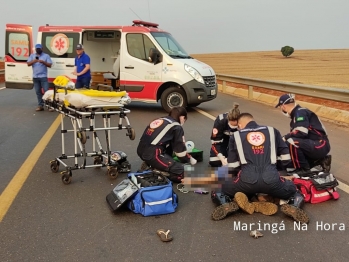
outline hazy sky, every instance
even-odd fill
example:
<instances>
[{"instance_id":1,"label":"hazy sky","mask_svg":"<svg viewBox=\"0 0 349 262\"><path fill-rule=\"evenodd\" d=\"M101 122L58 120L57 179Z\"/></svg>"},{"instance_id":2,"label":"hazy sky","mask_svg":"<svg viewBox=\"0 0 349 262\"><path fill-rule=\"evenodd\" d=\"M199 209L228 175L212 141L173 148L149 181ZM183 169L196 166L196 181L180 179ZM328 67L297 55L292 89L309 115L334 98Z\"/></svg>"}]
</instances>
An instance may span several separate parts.
<instances>
[{"instance_id":1,"label":"hazy sky","mask_svg":"<svg viewBox=\"0 0 349 262\"><path fill-rule=\"evenodd\" d=\"M295 50L310 49L349 49L349 0L214 0L94 0L1 0L0 27L5 30L5 23L14 23L29 24L33 26L35 43L38 26L47 24L54 25L132 25L132 20L139 19L158 23L160 28L170 32L189 54L201 53L239 52L280 50L282 46L291 45ZM0 56L4 56L4 32L0 36Z\"/></svg>"}]
</instances>

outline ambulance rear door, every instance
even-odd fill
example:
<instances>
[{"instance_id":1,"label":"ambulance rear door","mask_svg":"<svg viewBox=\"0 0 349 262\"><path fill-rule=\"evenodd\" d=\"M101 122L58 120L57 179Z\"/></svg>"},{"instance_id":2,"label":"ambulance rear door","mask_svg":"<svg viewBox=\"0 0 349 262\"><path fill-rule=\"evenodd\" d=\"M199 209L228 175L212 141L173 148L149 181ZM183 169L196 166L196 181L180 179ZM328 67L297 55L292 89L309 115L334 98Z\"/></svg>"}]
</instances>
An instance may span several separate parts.
<instances>
[{"instance_id":1,"label":"ambulance rear door","mask_svg":"<svg viewBox=\"0 0 349 262\"><path fill-rule=\"evenodd\" d=\"M5 43L5 84L6 88L21 89L33 89L32 67L28 67L27 62L30 55L33 51L32 30L32 26L28 25L14 24L6 24Z\"/></svg>"},{"instance_id":2,"label":"ambulance rear door","mask_svg":"<svg viewBox=\"0 0 349 262\"><path fill-rule=\"evenodd\" d=\"M52 62L53 62L51 67L48 71L48 80L50 84L50 87L52 87L52 83L55 78L60 75L65 75L75 81L76 77L72 74L74 70L76 53L75 48L81 41L81 29L77 28L75 29L70 29L70 32L62 30L60 31L52 31L52 29L43 29L39 33L41 33L41 43L43 47L43 52L47 53L51 58Z\"/></svg>"}]
</instances>

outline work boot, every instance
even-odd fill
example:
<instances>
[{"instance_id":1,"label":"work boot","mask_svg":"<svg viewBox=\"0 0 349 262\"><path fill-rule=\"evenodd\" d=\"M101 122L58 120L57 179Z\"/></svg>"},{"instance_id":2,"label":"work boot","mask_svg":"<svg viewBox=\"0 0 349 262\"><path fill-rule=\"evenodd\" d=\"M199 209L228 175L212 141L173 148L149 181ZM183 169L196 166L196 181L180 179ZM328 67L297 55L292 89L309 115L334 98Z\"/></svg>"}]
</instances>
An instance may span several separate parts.
<instances>
[{"instance_id":1,"label":"work boot","mask_svg":"<svg viewBox=\"0 0 349 262\"><path fill-rule=\"evenodd\" d=\"M268 215L274 215L278 210L278 206L276 204L269 202L252 202L252 203L254 206L254 212L263 213L261 214Z\"/></svg>"},{"instance_id":2,"label":"work boot","mask_svg":"<svg viewBox=\"0 0 349 262\"><path fill-rule=\"evenodd\" d=\"M42 106L38 106L36 109L36 111L44 111L44 108Z\"/></svg>"},{"instance_id":3,"label":"work boot","mask_svg":"<svg viewBox=\"0 0 349 262\"><path fill-rule=\"evenodd\" d=\"M211 215L212 219L216 221L224 219L225 217L238 210L240 208L239 207L235 201L232 201L230 197L219 192L211 191L211 198L214 203L218 205L214 210Z\"/></svg>"},{"instance_id":4,"label":"work boot","mask_svg":"<svg viewBox=\"0 0 349 262\"><path fill-rule=\"evenodd\" d=\"M326 173L330 172L331 166L332 157L331 155L327 155L321 162L321 164L320 164L324 171L324 172L328 172Z\"/></svg>"},{"instance_id":5,"label":"work boot","mask_svg":"<svg viewBox=\"0 0 349 262\"><path fill-rule=\"evenodd\" d=\"M241 192L237 192L234 197L234 199L235 201L242 210L249 214L253 214L255 208L253 204L249 202L248 198L245 194Z\"/></svg>"},{"instance_id":6,"label":"work boot","mask_svg":"<svg viewBox=\"0 0 349 262\"><path fill-rule=\"evenodd\" d=\"M235 200L240 208L249 214L253 214L255 212L261 213L265 215L272 215L276 213L278 209L277 205L273 203L269 202L254 202L250 203L247 196L241 192L237 192L235 195Z\"/></svg>"},{"instance_id":7,"label":"work boot","mask_svg":"<svg viewBox=\"0 0 349 262\"><path fill-rule=\"evenodd\" d=\"M303 223L309 223L309 218L305 211L301 209L304 204L304 197L301 193L297 191L287 204L283 204L281 207L281 211L288 216L292 217L295 221Z\"/></svg>"},{"instance_id":8,"label":"work boot","mask_svg":"<svg viewBox=\"0 0 349 262\"><path fill-rule=\"evenodd\" d=\"M269 195L262 194L258 194L257 197L257 201L252 200L252 202L269 202L273 203L277 205L280 201L280 199L273 197Z\"/></svg>"}]
</instances>

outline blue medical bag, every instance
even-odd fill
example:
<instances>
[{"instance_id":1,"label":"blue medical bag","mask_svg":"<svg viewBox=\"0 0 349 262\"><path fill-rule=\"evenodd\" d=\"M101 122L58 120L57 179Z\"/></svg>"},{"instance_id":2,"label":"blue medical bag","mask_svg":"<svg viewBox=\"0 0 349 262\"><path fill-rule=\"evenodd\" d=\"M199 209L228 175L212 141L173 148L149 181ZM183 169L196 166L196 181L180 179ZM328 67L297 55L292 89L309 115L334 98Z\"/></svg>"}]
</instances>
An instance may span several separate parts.
<instances>
[{"instance_id":1,"label":"blue medical bag","mask_svg":"<svg viewBox=\"0 0 349 262\"><path fill-rule=\"evenodd\" d=\"M133 198L128 201L127 205L130 210L135 213L141 214L144 216L148 216L169 214L175 212L178 205L178 196L173 190L171 181L160 173L149 170L137 173L129 173L128 178L138 185L140 188ZM134 180L137 179L137 182Z\"/></svg>"}]
</instances>

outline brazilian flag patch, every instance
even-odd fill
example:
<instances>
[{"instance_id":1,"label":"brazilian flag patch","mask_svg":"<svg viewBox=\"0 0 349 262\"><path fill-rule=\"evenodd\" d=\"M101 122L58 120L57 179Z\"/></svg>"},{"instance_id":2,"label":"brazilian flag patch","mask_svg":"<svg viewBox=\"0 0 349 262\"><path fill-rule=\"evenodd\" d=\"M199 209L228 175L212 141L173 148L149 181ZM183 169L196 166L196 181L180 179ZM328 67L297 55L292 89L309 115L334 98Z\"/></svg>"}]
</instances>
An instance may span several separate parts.
<instances>
[{"instance_id":1,"label":"brazilian flag patch","mask_svg":"<svg viewBox=\"0 0 349 262\"><path fill-rule=\"evenodd\" d=\"M298 117L297 116L296 121L304 121L304 117Z\"/></svg>"}]
</instances>

